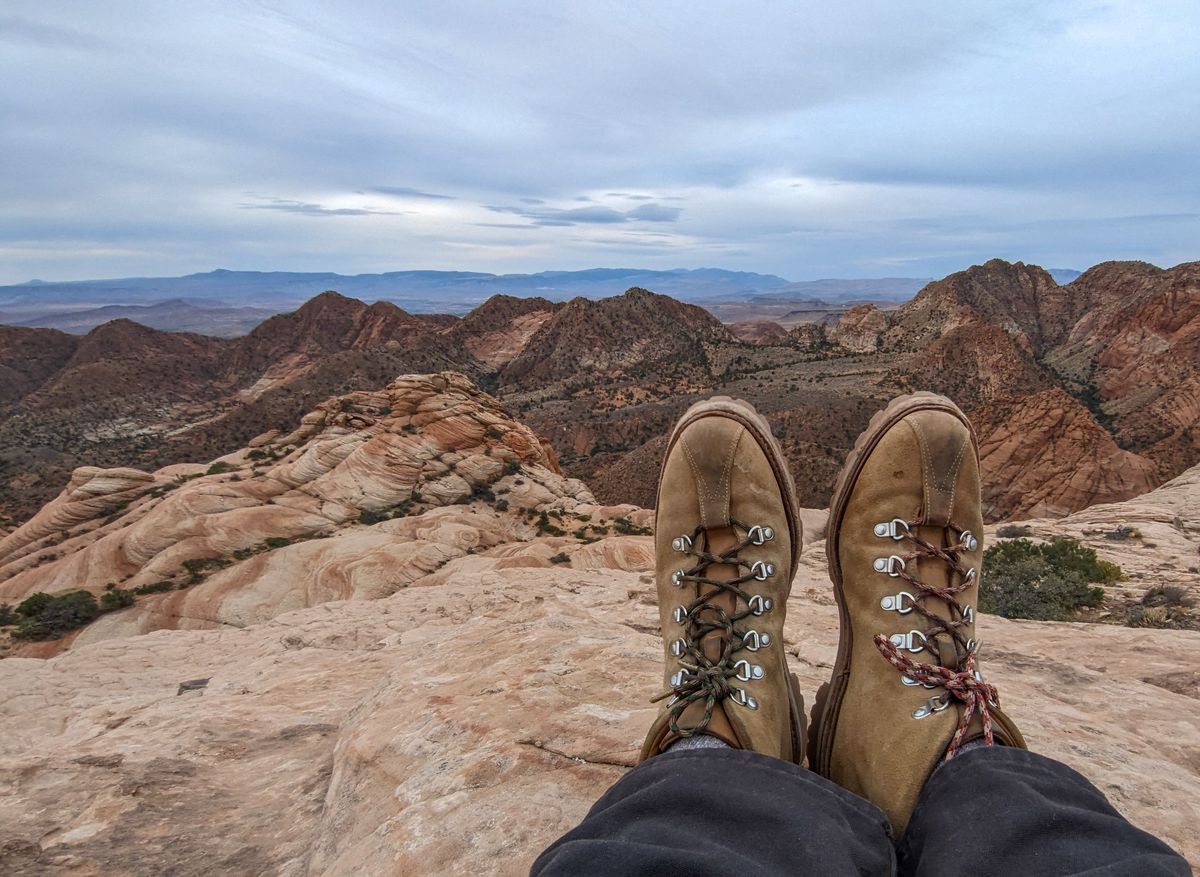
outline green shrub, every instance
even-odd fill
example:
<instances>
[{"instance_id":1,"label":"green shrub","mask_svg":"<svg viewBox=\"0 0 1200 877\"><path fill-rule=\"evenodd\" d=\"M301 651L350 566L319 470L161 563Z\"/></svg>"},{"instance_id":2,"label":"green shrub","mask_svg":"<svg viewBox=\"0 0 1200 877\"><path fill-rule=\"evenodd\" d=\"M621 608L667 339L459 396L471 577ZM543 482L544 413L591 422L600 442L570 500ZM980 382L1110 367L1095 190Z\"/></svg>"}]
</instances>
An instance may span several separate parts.
<instances>
[{"instance_id":1,"label":"green shrub","mask_svg":"<svg viewBox=\"0 0 1200 877\"><path fill-rule=\"evenodd\" d=\"M537 527L539 535L566 536L566 531L550 523L548 515L546 511L540 511L538 515Z\"/></svg>"},{"instance_id":2,"label":"green shrub","mask_svg":"<svg viewBox=\"0 0 1200 877\"><path fill-rule=\"evenodd\" d=\"M86 625L102 613L94 595L87 591L78 590L56 595L36 593L17 606L16 611L22 618L14 634L18 638L32 640L56 639L66 632Z\"/></svg>"},{"instance_id":3,"label":"green shrub","mask_svg":"<svg viewBox=\"0 0 1200 877\"><path fill-rule=\"evenodd\" d=\"M499 512L506 512L509 508L509 501L506 499L497 499L494 504L494 509Z\"/></svg>"},{"instance_id":4,"label":"green shrub","mask_svg":"<svg viewBox=\"0 0 1200 877\"><path fill-rule=\"evenodd\" d=\"M262 544L268 549L278 549L292 544L292 540L288 538L276 536L272 536L265 539Z\"/></svg>"},{"instance_id":5,"label":"green shrub","mask_svg":"<svg viewBox=\"0 0 1200 877\"><path fill-rule=\"evenodd\" d=\"M182 565L189 572L189 579L187 584L195 584L203 580L209 572L229 566L233 563L233 558L194 558L184 561Z\"/></svg>"},{"instance_id":6,"label":"green shrub","mask_svg":"<svg viewBox=\"0 0 1200 877\"><path fill-rule=\"evenodd\" d=\"M389 517L387 513L383 511L369 510L361 510L359 517L359 523L366 525L372 525L388 519Z\"/></svg>"},{"instance_id":7,"label":"green shrub","mask_svg":"<svg viewBox=\"0 0 1200 877\"><path fill-rule=\"evenodd\" d=\"M653 531L648 528L639 526L633 523L627 517L619 517L613 523L613 528L619 533L625 535L652 535Z\"/></svg>"},{"instance_id":8,"label":"green shrub","mask_svg":"<svg viewBox=\"0 0 1200 877\"><path fill-rule=\"evenodd\" d=\"M15 624L17 623L18 618L12 607L7 604L0 604L0 627Z\"/></svg>"},{"instance_id":9,"label":"green shrub","mask_svg":"<svg viewBox=\"0 0 1200 877\"><path fill-rule=\"evenodd\" d=\"M550 562L556 564L568 563L570 559L569 555L565 552L559 552L550 558Z\"/></svg>"},{"instance_id":10,"label":"green shrub","mask_svg":"<svg viewBox=\"0 0 1200 877\"><path fill-rule=\"evenodd\" d=\"M114 611L133 605L136 601L136 597L132 591L124 589L114 588L115 589L105 591L101 596L99 600L99 608L102 613Z\"/></svg>"},{"instance_id":11,"label":"green shrub","mask_svg":"<svg viewBox=\"0 0 1200 877\"><path fill-rule=\"evenodd\" d=\"M209 466L205 474L208 475L213 475L222 474L233 470L233 466L225 461L218 461Z\"/></svg>"},{"instance_id":12,"label":"green shrub","mask_svg":"<svg viewBox=\"0 0 1200 877\"><path fill-rule=\"evenodd\" d=\"M1020 525L1009 524L1000 527L997 531L998 538L1016 538L1027 537L1031 535L1031 528L1026 525Z\"/></svg>"},{"instance_id":13,"label":"green shrub","mask_svg":"<svg viewBox=\"0 0 1200 877\"><path fill-rule=\"evenodd\" d=\"M135 595L143 595L168 591L173 590L175 586L173 582L169 581L161 581L136 587L132 590Z\"/></svg>"},{"instance_id":14,"label":"green shrub","mask_svg":"<svg viewBox=\"0 0 1200 877\"><path fill-rule=\"evenodd\" d=\"M984 556L985 571L980 588L979 610L1007 617L1040 620L1069 620L1080 608L1100 606L1105 592L1089 583L1109 580L1113 574L1123 574L1114 563L1102 568L1093 550L1072 539L1056 539L1047 544L1037 544L1025 539L1015 539L989 547Z\"/></svg>"}]
</instances>

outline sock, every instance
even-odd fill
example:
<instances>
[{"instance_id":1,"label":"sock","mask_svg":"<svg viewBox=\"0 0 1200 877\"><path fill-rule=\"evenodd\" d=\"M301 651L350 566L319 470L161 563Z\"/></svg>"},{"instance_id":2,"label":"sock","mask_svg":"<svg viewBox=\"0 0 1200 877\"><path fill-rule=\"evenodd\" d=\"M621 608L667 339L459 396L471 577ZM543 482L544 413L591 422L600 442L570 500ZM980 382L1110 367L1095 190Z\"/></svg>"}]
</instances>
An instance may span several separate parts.
<instances>
[{"instance_id":1,"label":"sock","mask_svg":"<svg viewBox=\"0 0 1200 877\"><path fill-rule=\"evenodd\" d=\"M722 740L714 736L706 734L699 734L694 736L682 738L669 745L665 751L678 750L731 748Z\"/></svg>"}]
</instances>

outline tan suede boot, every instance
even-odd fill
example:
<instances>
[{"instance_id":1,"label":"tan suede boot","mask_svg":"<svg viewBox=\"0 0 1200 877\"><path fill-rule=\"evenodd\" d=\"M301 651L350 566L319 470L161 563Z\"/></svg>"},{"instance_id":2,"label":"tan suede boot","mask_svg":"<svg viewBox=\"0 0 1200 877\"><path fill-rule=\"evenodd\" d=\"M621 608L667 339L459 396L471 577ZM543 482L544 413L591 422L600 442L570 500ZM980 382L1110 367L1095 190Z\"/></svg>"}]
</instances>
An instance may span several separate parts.
<instances>
[{"instance_id":1,"label":"tan suede boot","mask_svg":"<svg viewBox=\"0 0 1200 877\"><path fill-rule=\"evenodd\" d=\"M898 398L875 417L856 444L837 483L831 505L826 548L840 619L840 645L831 681L820 689L814 709L810 756L814 770L875 803L888 815L897 841L903 834L922 788L936 766L973 738L1024 748L1026 744L1014 724L999 711L996 689L981 680L975 619L983 547L978 458L974 433L964 414L950 400L927 392Z\"/></svg>"},{"instance_id":2,"label":"tan suede boot","mask_svg":"<svg viewBox=\"0 0 1200 877\"><path fill-rule=\"evenodd\" d=\"M788 672L783 647L783 627L787 599L801 549L802 534L789 470L767 423L748 403L721 396L692 406L675 427L668 446L658 488L656 535L656 577L665 660L664 710L649 730L639 759L649 759L680 738L702 733L718 737L729 745L800 763L804 754L804 709L795 678Z\"/></svg>"}]
</instances>

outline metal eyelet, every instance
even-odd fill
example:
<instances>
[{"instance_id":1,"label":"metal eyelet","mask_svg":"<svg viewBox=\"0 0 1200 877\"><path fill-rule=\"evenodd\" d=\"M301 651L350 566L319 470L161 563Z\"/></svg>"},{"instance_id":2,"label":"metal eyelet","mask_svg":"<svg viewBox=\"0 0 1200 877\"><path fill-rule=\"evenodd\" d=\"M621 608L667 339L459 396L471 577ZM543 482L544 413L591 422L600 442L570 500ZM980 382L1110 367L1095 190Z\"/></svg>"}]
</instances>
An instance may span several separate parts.
<instances>
[{"instance_id":1,"label":"metal eyelet","mask_svg":"<svg viewBox=\"0 0 1200 877\"><path fill-rule=\"evenodd\" d=\"M773 606L773 601L769 598L765 598L761 595L754 595L749 599L748 605L753 615L759 616L770 610Z\"/></svg>"},{"instance_id":2,"label":"metal eyelet","mask_svg":"<svg viewBox=\"0 0 1200 877\"><path fill-rule=\"evenodd\" d=\"M912 630L907 633L900 633L892 634L889 638L892 644L899 649L907 650L913 653L919 653L925 649L927 642L925 635L920 631L916 630Z\"/></svg>"},{"instance_id":3,"label":"metal eyelet","mask_svg":"<svg viewBox=\"0 0 1200 877\"><path fill-rule=\"evenodd\" d=\"M903 685L910 687L920 686L926 689L931 690L937 687L936 685L929 683L921 683L914 679L906 675L902 674L900 678Z\"/></svg>"},{"instance_id":4,"label":"metal eyelet","mask_svg":"<svg viewBox=\"0 0 1200 877\"><path fill-rule=\"evenodd\" d=\"M759 560L754 562L750 570L754 574L754 578L759 581L764 581L775 573L776 569L773 564Z\"/></svg>"},{"instance_id":5,"label":"metal eyelet","mask_svg":"<svg viewBox=\"0 0 1200 877\"><path fill-rule=\"evenodd\" d=\"M675 587L683 587L685 571L681 570L677 570L671 574L671 582Z\"/></svg>"},{"instance_id":6,"label":"metal eyelet","mask_svg":"<svg viewBox=\"0 0 1200 877\"><path fill-rule=\"evenodd\" d=\"M960 538L960 547L964 548L968 551L975 551L978 547L978 541L970 531L963 531Z\"/></svg>"},{"instance_id":7,"label":"metal eyelet","mask_svg":"<svg viewBox=\"0 0 1200 877\"><path fill-rule=\"evenodd\" d=\"M922 719L936 713L944 710L950 706L951 701L948 696L935 695L929 699L926 703L916 709L912 714L914 719Z\"/></svg>"},{"instance_id":8,"label":"metal eyelet","mask_svg":"<svg viewBox=\"0 0 1200 877\"><path fill-rule=\"evenodd\" d=\"M765 633L760 634L757 630L749 630L743 636L743 647L751 651L758 651L761 647L766 647L770 645L770 635Z\"/></svg>"},{"instance_id":9,"label":"metal eyelet","mask_svg":"<svg viewBox=\"0 0 1200 877\"><path fill-rule=\"evenodd\" d=\"M687 670L680 670L671 676L670 683L673 688L678 687L685 681L686 677L690 675Z\"/></svg>"},{"instance_id":10,"label":"metal eyelet","mask_svg":"<svg viewBox=\"0 0 1200 877\"><path fill-rule=\"evenodd\" d=\"M875 571L885 573L890 576L897 577L900 575L900 571L905 569L906 565L905 560L896 554L885 558L876 558L873 563L873 567Z\"/></svg>"},{"instance_id":11,"label":"metal eyelet","mask_svg":"<svg viewBox=\"0 0 1200 877\"><path fill-rule=\"evenodd\" d=\"M733 689L729 697L733 702L752 710L756 710L758 706L757 700L746 693L744 689Z\"/></svg>"},{"instance_id":12,"label":"metal eyelet","mask_svg":"<svg viewBox=\"0 0 1200 877\"><path fill-rule=\"evenodd\" d=\"M687 535L681 535L672 540L672 548L677 551L687 553L692 547L693 543L691 537Z\"/></svg>"},{"instance_id":13,"label":"metal eyelet","mask_svg":"<svg viewBox=\"0 0 1200 877\"><path fill-rule=\"evenodd\" d=\"M765 674L763 667L759 665L754 665L745 660L739 660L734 664L734 668L737 672L735 677L741 681L759 680L763 678Z\"/></svg>"},{"instance_id":14,"label":"metal eyelet","mask_svg":"<svg viewBox=\"0 0 1200 877\"><path fill-rule=\"evenodd\" d=\"M881 599L880 604L881 608L887 611L895 611L900 614L908 614L912 612L914 608L916 600L914 596L908 592L901 592L898 594L885 596ZM908 604L906 608L903 598L908 598Z\"/></svg>"},{"instance_id":15,"label":"metal eyelet","mask_svg":"<svg viewBox=\"0 0 1200 877\"><path fill-rule=\"evenodd\" d=\"M675 623L682 624L686 621L688 614L686 608L682 606L676 606L672 613L672 618Z\"/></svg>"},{"instance_id":16,"label":"metal eyelet","mask_svg":"<svg viewBox=\"0 0 1200 877\"><path fill-rule=\"evenodd\" d=\"M686 648L686 642L682 639L677 639L671 643L670 650L673 656L679 657L683 655Z\"/></svg>"},{"instance_id":17,"label":"metal eyelet","mask_svg":"<svg viewBox=\"0 0 1200 877\"><path fill-rule=\"evenodd\" d=\"M753 525L748 530L747 535L753 545L761 545L773 539L775 535L775 531L770 526Z\"/></svg>"},{"instance_id":18,"label":"metal eyelet","mask_svg":"<svg viewBox=\"0 0 1200 877\"><path fill-rule=\"evenodd\" d=\"M968 570L964 578L964 582L971 582L976 578L977 574L977 570L973 567L968 569Z\"/></svg>"},{"instance_id":19,"label":"metal eyelet","mask_svg":"<svg viewBox=\"0 0 1200 877\"><path fill-rule=\"evenodd\" d=\"M975 608L969 605L964 607L962 613L962 619L969 623L973 623L975 616Z\"/></svg>"},{"instance_id":20,"label":"metal eyelet","mask_svg":"<svg viewBox=\"0 0 1200 877\"><path fill-rule=\"evenodd\" d=\"M881 522L874 525L873 531L875 536L882 538L890 537L898 542L910 534L910 529L908 523L903 519L899 518L895 518L888 522Z\"/></svg>"}]
</instances>

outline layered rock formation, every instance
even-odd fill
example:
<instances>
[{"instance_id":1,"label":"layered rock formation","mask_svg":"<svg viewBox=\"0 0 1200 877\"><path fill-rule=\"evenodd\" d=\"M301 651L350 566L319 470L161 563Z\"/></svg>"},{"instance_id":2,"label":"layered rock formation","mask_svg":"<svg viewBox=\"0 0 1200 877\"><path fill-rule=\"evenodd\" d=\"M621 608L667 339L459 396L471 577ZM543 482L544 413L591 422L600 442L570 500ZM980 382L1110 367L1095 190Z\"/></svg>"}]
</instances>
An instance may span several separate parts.
<instances>
[{"instance_id":1,"label":"layered rock formation","mask_svg":"<svg viewBox=\"0 0 1200 877\"><path fill-rule=\"evenodd\" d=\"M335 599L374 599L397 591L458 557L571 529L603 556L605 539L618 518L629 532L641 526L624 517L631 508L600 508L583 483L563 477L551 453L531 430L507 416L496 401L457 373L402 377L379 391L334 398L304 417L290 435L265 434L247 448L204 466L176 466L157 471L78 469L65 493L0 542L0 602L14 603L36 591L54 593L83 588L100 594L107 585L129 590L165 585L165 591L141 597L133 609L106 616L81 633L81 643L164 628L207 628L255 623L289 610ZM539 542L532 555L543 560L554 553L554 540ZM522 566L525 549L513 549L508 564ZM44 654L46 645L27 648Z\"/></svg>"}]
</instances>

